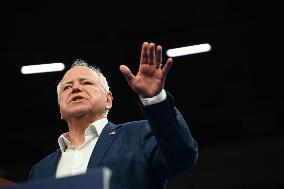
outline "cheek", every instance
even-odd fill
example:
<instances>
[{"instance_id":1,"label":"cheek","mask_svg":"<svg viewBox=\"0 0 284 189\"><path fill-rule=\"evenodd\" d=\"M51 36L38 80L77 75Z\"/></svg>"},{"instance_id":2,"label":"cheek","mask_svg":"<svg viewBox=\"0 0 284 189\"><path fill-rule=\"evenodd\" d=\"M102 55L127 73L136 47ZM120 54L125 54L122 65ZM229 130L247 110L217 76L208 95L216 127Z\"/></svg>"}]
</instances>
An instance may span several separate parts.
<instances>
[{"instance_id":1,"label":"cheek","mask_svg":"<svg viewBox=\"0 0 284 189\"><path fill-rule=\"evenodd\" d=\"M62 94L59 101L59 105L60 109L66 107L67 101L66 102L66 97L63 95Z\"/></svg>"},{"instance_id":2,"label":"cheek","mask_svg":"<svg viewBox=\"0 0 284 189\"><path fill-rule=\"evenodd\" d=\"M100 95L96 95L95 97L94 95L92 99L93 103L98 104L103 104L105 100L104 101L104 97Z\"/></svg>"},{"instance_id":3,"label":"cheek","mask_svg":"<svg viewBox=\"0 0 284 189\"><path fill-rule=\"evenodd\" d=\"M61 104L66 103L67 97L68 96L67 92L63 93L62 93L60 97L60 102Z\"/></svg>"},{"instance_id":4,"label":"cheek","mask_svg":"<svg viewBox=\"0 0 284 189\"><path fill-rule=\"evenodd\" d=\"M95 95L91 98L93 102L92 103L98 106L98 105L102 106L106 106L105 105L107 99L105 95L104 97L104 95L100 93L99 95L97 92L97 95Z\"/></svg>"},{"instance_id":5,"label":"cheek","mask_svg":"<svg viewBox=\"0 0 284 189\"><path fill-rule=\"evenodd\" d=\"M90 97L91 95L91 99L95 99L97 101L102 101L106 98L104 94L104 91L102 89L98 88L97 88L95 89L94 89L90 91L89 92Z\"/></svg>"},{"instance_id":6,"label":"cheek","mask_svg":"<svg viewBox=\"0 0 284 189\"><path fill-rule=\"evenodd\" d=\"M61 102L60 101L59 106L60 113L63 113L65 109L66 109L64 104Z\"/></svg>"}]
</instances>

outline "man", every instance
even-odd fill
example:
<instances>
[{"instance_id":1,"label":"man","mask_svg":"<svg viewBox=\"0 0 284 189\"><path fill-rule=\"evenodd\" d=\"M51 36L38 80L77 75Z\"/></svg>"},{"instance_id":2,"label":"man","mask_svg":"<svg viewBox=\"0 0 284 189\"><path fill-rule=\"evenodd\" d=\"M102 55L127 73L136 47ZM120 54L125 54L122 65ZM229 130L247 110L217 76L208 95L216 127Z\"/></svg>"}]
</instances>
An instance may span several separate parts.
<instances>
[{"instance_id":1,"label":"man","mask_svg":"<svg viewBox=\"0 0 284 189\"><path fill-rule=\"evenodd\" d=\"M108 167L112 172L110 187L112 189L118 188L153 189L165 188L167 179L191 168L197 162L197 145L189 130L188 126L180 113L175 107L171 95L164 90L166 76L173 63L170 57L162 67L162 47L151 43L144 42L142 46L139 70L135 77L127 66L121 65L120 70L125 77L129 85L139 96L141 100L140 106L146 120L135 121L117 125L108 121L107 115L112 106L112 94L109 89L106 79L99 70L81 61L75 62L71 69L67 71L58 85L58 100L61 116L68 124L69 131L61 135L58 140L60 148L33 166L30 172L30 180L47 177L54 177L58 178L83 173L93 168Z\"/></svg>"}]
</instances>

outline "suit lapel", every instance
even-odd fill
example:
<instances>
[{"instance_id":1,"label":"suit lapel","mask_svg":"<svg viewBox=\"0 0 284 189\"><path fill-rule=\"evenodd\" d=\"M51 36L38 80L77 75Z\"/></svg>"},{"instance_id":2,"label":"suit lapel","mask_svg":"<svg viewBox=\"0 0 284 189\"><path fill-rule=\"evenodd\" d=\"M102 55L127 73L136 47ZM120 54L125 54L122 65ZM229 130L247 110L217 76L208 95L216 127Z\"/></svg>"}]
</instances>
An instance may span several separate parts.
<instances>
[{"instance_id":1,"label":"suit lapel","mask_svg":"<svg viewBox=\"0 0 284 189\"><path fill-rule=\"evenodd\" d=\"M62 154L60 149L57 149L55 153L54 158L51 159L49 163L48 161L48 166L46 167L49 167L45 170L44 174L46 174L43 176L53 176L55 177L58 165L60 159Z\"/></svg>"},{"instance_id":2,"label":"suit lapel","mask_svg":"<svg viewBox=\"0 0 284 189\"><path fill-rule=\"evenodd\" d=\"M107 151L111 145L113 141L117 135L119 126L113 124L109 122L104 128L102 131L101 135L99 137L95 147L91 155L90 160L88 164L88 168L95 168L99 167L99 164Z\"/></svg>"}]
</instances>

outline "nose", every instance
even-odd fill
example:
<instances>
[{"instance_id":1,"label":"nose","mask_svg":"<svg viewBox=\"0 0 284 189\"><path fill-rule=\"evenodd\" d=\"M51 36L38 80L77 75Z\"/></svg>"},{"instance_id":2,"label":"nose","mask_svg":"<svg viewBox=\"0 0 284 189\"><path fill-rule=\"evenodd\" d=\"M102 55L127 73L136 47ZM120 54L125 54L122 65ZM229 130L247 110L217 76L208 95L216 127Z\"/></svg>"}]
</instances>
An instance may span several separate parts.
<instances>
[{"instance_id":1,"label":"nose","mask_svg":"<svg viewBox=\"0 0 284 189\"><path fill-rule=\"evenodd\" d=\"M74 83L72 87L72 93L77 93L82 91L81 87L83 87L79 84L81 83Z\"/></svg>"}]
</instances>

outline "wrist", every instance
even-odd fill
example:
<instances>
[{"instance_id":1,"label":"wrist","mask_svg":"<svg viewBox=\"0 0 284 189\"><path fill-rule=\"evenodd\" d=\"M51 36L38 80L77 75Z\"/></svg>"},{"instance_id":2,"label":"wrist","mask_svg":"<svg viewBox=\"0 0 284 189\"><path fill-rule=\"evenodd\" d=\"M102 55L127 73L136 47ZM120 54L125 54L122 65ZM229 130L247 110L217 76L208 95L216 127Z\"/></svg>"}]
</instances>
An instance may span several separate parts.
<instances>
[{"instance_id":1,"label":"wrist","mask_svg":"<svg viewBox=\"0 0 284 189\"><path fill-rule=\"evenodd\" d=\"M163 101L166 99L166 93L164 89L162 89L162 91L160 93L153 97L149 98L142 97L140 94L139 97L141 101L144 106L155 104Z\"/></svg>"}]
</instances>

